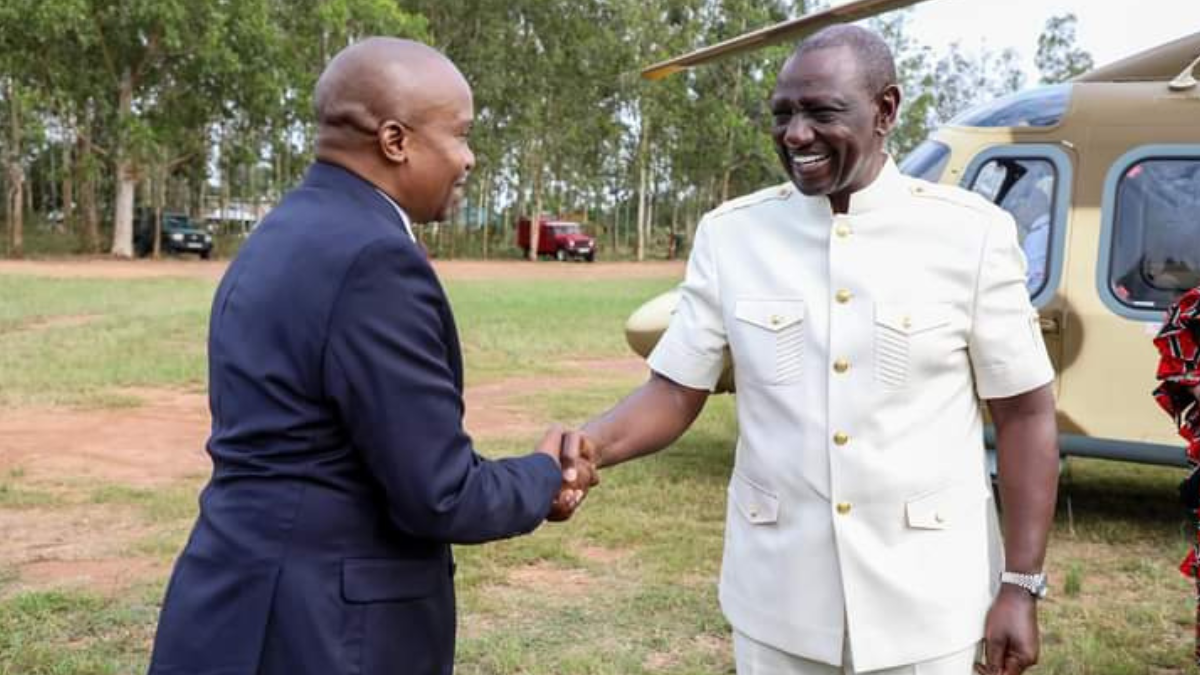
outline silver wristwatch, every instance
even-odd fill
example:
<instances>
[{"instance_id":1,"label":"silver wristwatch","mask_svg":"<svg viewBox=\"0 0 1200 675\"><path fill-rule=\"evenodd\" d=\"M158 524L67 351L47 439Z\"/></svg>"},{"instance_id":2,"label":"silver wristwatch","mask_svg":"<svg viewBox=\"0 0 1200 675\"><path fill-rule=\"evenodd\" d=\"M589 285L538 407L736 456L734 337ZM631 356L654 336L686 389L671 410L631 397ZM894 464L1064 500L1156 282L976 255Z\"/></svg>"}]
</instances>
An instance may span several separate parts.
<instances>
[{"instance_id":1,"label":"silver wristwatch","mask_svg":"<svg viewBox=\"0 0 1200 675\"><path fill-rule=\"evenodd\" d=\"M1044 573L1029 574L1005 571L1001 574L1000 581L1003 583L1013 584L1022 588L1029 592L1036 599L1042 599L1046 597L1048 592L1047 578Z\"/></svg>"}]
</instances>

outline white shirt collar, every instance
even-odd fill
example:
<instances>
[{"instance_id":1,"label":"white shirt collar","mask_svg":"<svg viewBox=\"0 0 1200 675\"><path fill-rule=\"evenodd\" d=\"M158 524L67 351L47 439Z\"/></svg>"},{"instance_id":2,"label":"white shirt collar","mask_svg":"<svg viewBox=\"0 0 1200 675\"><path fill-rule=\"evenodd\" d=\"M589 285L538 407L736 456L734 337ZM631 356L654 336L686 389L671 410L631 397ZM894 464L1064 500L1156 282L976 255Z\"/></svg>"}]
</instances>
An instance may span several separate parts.
<instances>
[{"instance_id":1,"label":"white shirt collar","mask_svg":"<svg viewBox=\"0 0 1200 675\"><path fill-rule=\"evenodd\" d=\"M412 229L410 220L408 216L401 206L392 199L388 194L375 187L376 192L381 196L394 208L401 219L406 233L414 243L417 241Z\"/></svg>"},{"instance_id":2,"label":"white shirt collar","mask_svg":"<svg viewBox=\"0 0 1200 675\"><path fill-rule=\"evenodd\" d=\"M902 175L892 158L888 155L877 177L868 185L850 196L849 215L856 215L879 209L895 207L896 203L896 198L907 193L906 184Z\"/></svg>"}]
</instances>

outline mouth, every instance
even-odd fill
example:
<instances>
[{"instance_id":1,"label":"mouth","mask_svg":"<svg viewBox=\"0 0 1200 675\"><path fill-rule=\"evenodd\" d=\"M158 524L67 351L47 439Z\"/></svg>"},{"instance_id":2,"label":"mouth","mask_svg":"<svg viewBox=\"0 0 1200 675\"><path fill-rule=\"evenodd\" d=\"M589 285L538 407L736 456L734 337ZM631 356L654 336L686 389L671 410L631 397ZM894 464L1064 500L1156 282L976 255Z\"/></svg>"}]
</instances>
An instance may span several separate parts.
<instances>
[{"instance_id":1,"label":"mouth","mask_svg":"<svg viewBox=\"0 0 1200 675\"><path fill-rule=\"evenodd\" d=\"M807 153L791 153L791 160L794 168L801 173L808 173L825 167L830 161L832 156L827 153L823 154Z\"/></svg>"}]
</instances>

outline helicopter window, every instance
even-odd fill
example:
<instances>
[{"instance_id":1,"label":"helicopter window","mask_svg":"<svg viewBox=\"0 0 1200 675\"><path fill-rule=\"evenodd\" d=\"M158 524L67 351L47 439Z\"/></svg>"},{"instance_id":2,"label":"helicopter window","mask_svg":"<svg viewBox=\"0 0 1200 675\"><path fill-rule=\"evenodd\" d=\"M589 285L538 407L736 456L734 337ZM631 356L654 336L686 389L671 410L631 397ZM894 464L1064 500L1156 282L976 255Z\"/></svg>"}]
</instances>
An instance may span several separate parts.
<instances>
[{"instance_id":1,"label":"helicopter window","mask_svg":"<svg viewBox=\"0 0 1200 675\"><path fill-rule=\"evenodd\" d=\"M1041 87L1007 96L969 109L950 121L950 125L973 127L1050 127L1058 124L1066 112L1070 99L1071 84L1059 84Z\"/></svg>"},{"instance_id":2,"label":"helicopter window","mask_svg":"<svg viewBox=\"0 0 1200 675\"><path fill-rule=\"evenodd\" d=\"M1117 183L1109 282L1113 293L1123 304L1140 309L1163 309L1183 292L1200 284L1200 222L1195 215L1200 212L1200 157L1194 158L1147 159L1134 164L1124 171Z\"/></svg>"},{"instance_id":3,"label":"helicopter window","mask_svg":"<svg viewBox=\"0 0 1200 675\"><path fill-rule=\"evenodd\" d=\"M1053 198L1057 177L1054 164L1048 159L1001 157L986 162L977 173L971 188L1013 215L1018 229L1018 237L1027 260L1026 287L1031 297L1041 292L1047 282L1054 219Z\"/></svg>"},{"instance_id":4,"label":"helicopter window","mask_svg":"<svg viewBox=\"0 0 1200 675\"><path fill-rule=\"evenodd\" d=\"M939 181L948 163L950 156L950 149L946 144L932 140L926 140L916 147L904 158L899 167L900 171L909 176L932 182Z\"/></svg>"}]
</instances>

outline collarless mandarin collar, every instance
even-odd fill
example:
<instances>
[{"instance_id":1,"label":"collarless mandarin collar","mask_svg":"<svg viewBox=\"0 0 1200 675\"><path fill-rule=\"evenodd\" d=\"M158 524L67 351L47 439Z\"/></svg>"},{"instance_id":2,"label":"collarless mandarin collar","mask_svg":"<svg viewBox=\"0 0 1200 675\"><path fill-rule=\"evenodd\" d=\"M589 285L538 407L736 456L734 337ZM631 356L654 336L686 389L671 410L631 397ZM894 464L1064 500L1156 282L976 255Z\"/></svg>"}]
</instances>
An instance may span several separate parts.
<instances>
[{"instance_id":1,"label":"collarless mandarin collar","mask_svg":"<svg viewBox=\"0 0 1200 675\"><path fill-rule=\"evenodd\" d=\"M851 195L847 216L863 215L882 209L896 207L897 199L908 193L904 177L890 155L886 155L884 163L878 175L868 186ZM819 204L819 208L827 213L831 218L834 216L828 196L812 197Z\"/></svg>"},{"instance_id":2,"label":"collarless mandarin collar","mask_svg":"<svg viewBox=\"0 0 1200 675\"><path fill-rule=\"evenodd\" d=\"M897 204L897 198L907 193L904 178L890 155L888 155L877 177L866 187L851 195L848 214L854 216L885 208L894 208Z\"/></svg>"}]
</instances>

